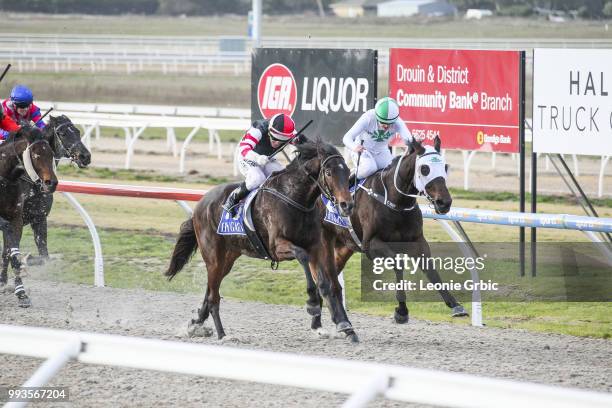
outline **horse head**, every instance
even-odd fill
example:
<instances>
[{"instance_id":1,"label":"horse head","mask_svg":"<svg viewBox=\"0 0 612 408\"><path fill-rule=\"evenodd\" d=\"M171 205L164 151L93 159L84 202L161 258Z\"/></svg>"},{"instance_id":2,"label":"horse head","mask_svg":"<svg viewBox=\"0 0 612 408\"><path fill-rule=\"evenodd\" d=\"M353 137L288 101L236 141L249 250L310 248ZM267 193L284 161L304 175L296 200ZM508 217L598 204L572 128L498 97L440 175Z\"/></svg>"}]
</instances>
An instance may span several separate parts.
<instances>
[{"instance_id":1,"label":"horse head","mask_svg":"<svg viewBox=\"0 0 612 408\"><path fill-rule=\"evenodd\" d=\"M53 150L40 129L33 127L22 127L19 132L19 136L22 136L27 142L27 146L22 154L23 164L27 173L34 182L40 181L43 192L53 193L57 187L58 181L55 171L55 166Z\"/></svg>"},{"instance_id":2,"label":"horse head","mask_svg":"<svg viewBox=\"0 0 612 408\"><path fill-rule=\"evenodd\" d=\"M349 179L350 171L343 157L335 147L319 139L314 142L310 141L306 141L296 146L298 154L298 159L303 165L310 177L316 181L322 194L326 196L337 205L342 216L349 216L352 212L354 205L353 198L349 190Z\"/></svg>"},{"instance_id":3,"label":"horse head","mask_svg":"<svg viewBox=\"0 0 612 408\"><path fill-rule=\"evenodd\" d=\"M50 116L49 123L45 129L45 133L49 142L52 147L56 159L65 158L69 158L80 168L85 168L91 163L91 153L83 143L82 144L80 131L71 121L66 115L56 116Z\"/></svg>"},{"instance_id":4,"label":"horse head","mask_svg":"<svg viewBox=\"0 0 612 408\"><path fill-rule=\"evenodd\" d=\"M446 184L448 173L448 165L444 157L440 154L441 140L437 135L434 141L434 146L423 146L419 141L413 141L411 144L416 156L414 163L414 185L420 194L423 194L433 205L437 214L445 214L450 210L452 202L452 198Z\"/></svg>"}]
</instances>

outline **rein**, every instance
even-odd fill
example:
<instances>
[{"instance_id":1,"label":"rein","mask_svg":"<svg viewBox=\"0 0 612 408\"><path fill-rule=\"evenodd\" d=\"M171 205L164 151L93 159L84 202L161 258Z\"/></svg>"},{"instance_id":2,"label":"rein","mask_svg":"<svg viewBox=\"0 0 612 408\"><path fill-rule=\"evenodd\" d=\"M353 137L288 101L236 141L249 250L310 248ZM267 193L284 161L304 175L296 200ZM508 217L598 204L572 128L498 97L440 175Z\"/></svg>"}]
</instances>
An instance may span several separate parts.
<instances>
[{"instance_id":1,"label":"rein","mask_svg":"<svg viewBox=\"0 0 612 408\"><path fill-rule=\"evenodd\" d=\"M380 172L380 178L384 191L384 195L377 193L371 188L367 188L362 185L357 187L362 189L370 196L388 208L396 212L408 212L414 210L417 206L416 198L424 198L428 201L430 206L434 205L433 198L427 193L425 189L417 194L410 194L403 191L398 187L397 180L402 161L406 156L405 152L399 159L395 167L393 178L393 187L398 193L406 197L411 197L415 199L415 203L409 207L400 208L399 206L388 199L388 193L386 185L383 178L383 172ZM422 155L418 155L417 159L423 157L431 155L441 155L437 152L429 152ZM414 176L409 186L415 186L414 180ZM416 158L415 160L415 175L416 177Z\"/></svg>"}]
</instances>

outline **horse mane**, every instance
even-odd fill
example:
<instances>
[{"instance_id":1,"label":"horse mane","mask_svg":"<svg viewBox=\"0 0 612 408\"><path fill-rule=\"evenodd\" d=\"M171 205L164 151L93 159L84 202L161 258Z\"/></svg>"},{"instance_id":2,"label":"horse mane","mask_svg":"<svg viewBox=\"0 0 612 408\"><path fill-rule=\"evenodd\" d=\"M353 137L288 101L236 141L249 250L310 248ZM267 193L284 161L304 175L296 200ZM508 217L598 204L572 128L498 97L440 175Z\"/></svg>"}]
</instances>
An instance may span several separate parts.
<instances>
[{"instance_id":1,"label":"horse mane","mask_svg":"<svg viewBox=\"0 0 612 408\"><path fill-rule=\"evenodd\" d=\"M325 142L320 138L318 138L314 141L307 141L297 145L296 146L297 156L288 164L287 169L298 167L300 162L304 162L317 157L322 153L324 157L340 154L336 147L331 144Z\"/></svg>"}]
</instances>

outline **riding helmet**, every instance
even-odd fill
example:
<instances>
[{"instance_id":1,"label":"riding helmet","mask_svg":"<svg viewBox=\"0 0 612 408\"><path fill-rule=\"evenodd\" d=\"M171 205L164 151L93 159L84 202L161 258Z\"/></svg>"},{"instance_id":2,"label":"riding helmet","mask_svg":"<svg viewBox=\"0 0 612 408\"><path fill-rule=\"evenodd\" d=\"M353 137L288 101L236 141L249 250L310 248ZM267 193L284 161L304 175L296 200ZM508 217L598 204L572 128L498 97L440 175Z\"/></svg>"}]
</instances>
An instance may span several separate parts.
<instances>
[{"instance_id":1,"label":"riding helmet","mask_svg":"<svg viewBox=\"0 0 612 408\"><path fill-rule=\"evenodd\" d=\"M384 97L377 102L375 106L375 112L378 122L385 124L393 124L399 116L399 107L396 101L389 97Z\"/></svg>"},{"instance_id":2,"label":"riding helmet","mask_svg":"<svg viewBox=\"0 0 612 408\"><path fill-rule=\"evenodd\" d=\"M31 90L27 86L21 85L16 85L11 92L10 98L14 105L19 108L27 108L32 104L33 100L33 95Z\"/></svg>"},{"instance_id":3,"label":"riding helmet","mask_svg":"<svg viewBox=\"0 0 612 408\"><path fill-rule=\"evenodd\" d=\"M295 127L295 123L291 117L282 113L280 113L275 115L270 119L268 127L269 133L272 139L283 142L293 138L296 134Z\"/></svg>"}]
</instances>

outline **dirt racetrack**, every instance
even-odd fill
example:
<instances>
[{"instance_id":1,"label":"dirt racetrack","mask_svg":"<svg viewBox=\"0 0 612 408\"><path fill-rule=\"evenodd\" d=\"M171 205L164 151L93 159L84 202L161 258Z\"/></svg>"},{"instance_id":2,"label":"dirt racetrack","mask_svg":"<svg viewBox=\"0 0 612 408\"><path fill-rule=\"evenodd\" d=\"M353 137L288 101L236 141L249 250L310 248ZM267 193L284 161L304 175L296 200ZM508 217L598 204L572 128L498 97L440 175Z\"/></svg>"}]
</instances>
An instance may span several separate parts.
<instances>
[{"instance_id":1,"label":"dirt racetrack","mask_svg":"<svg viewBox=\"0 0 612 408\"><path fill-rule=\"evenodd\" d=\"M309 318L302 308L230 300L224 299L221 304L221 314L228 337L220 342L215 337L187 338L186 325L201 300L198 295L106 288L28 279L33 305L30 309L19 309L12 293L0 294L0 323L36 326L203 343L217 345L369 361L451 371L612 392L612 341L524 331L474 327L412 320L408 325L393 324L392 319L353 313L349 314L362 342L354 346L339 338L318 339L309 329ZM338 406L347 396L302 389L147 371L70 363L49 385L70 387L71 404L66 406L204 406ZM23 383L40 364L42 360L18 356L0 355L0 386L16 386ZM404 405L379 399L371 406L402 406ZM324 314L324 326L330 328L329 316Z\"/></svg>"}]
</instances>

